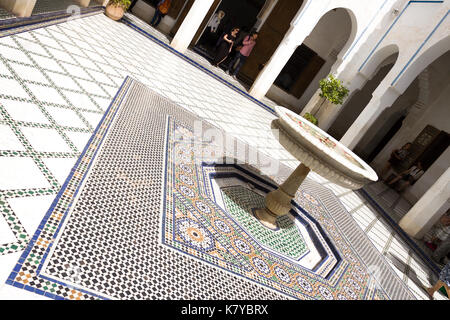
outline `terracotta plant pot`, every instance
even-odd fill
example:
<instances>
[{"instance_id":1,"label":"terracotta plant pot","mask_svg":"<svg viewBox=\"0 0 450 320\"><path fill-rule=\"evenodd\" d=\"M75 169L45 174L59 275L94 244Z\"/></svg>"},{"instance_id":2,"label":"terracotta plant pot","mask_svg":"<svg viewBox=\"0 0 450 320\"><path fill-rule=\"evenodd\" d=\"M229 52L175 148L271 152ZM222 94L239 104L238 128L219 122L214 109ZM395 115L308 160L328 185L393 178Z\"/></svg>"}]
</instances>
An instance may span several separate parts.
<instances>
[{"instance_id":1,"label":"terracotta plant pot","mask_svg":"<svg viewBox=\"0 0 450 320\"><path fill-rule=\"evenodd\" d=\"M124 10L123 7L110 4L112 5L106 5L105 13L108 17L116 21L121 19L122 18L124 14Z\"/></svg>"}]
</instances>

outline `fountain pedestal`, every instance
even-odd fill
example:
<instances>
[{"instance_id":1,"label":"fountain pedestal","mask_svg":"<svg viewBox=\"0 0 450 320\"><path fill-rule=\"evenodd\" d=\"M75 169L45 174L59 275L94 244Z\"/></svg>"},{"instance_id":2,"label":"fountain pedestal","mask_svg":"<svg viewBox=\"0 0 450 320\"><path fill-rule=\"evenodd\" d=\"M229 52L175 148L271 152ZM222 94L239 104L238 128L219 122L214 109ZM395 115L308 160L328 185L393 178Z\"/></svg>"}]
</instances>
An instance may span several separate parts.
<instances>
[{"instance_id":1,"label":"fountain pedestal","mask_svg":"<svg viewBox=\"0 0 450 320\"><path fill-rule=\"evenodd\" d=\"M377 181L378 177L372 168L350 150L332 137L302 117L283 107L275 107L276 113L280 117L272 122L272 128L278 132L279 141L292 155L298 159L301 163L287 179L275 190L269 193L265 199L265 208L255 210L255 215L265 227L277 229L277 217L288 214L291 208L291 202L300 186L311 170L317 173L332 182L351 189L358 189L370 182Z\"/></svg>"}]
</instances>

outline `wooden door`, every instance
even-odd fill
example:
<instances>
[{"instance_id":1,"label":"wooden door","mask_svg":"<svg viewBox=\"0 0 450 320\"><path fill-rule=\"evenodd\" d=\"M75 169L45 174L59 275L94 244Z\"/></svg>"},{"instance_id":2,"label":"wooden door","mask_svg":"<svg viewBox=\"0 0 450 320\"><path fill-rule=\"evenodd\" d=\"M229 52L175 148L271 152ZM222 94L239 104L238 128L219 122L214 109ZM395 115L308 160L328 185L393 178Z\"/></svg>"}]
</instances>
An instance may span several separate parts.
<instances>
[{"instance_id":1,"label":"wooden door","mask_svg":"<svg viewBox=\"0 0 450 320\"><path fill-rule=\"evenodd\" d=\"M435 137L427 146L423 151L419 157L414 162L420 161L425 171L426 170L433 165L433 164L442 154L450 145L450 135L444 131L440 131ZM428 127L432 126L426 126L425 131Z\"/></svg>"},{"instance_id":2,"label":"wooden door","mask_svg":"<svg viewBox=\"0 0 450 320\"><path fill-rule=\"evenodd\" d=\"M191 46L195 45L195 44L198 40L202 34L208 22L216 10L218 6L222 0L214 0L214 2L203 20L194 37L190 45ZM171 30L170 33L171 36L174 37L185 18L192 6L195 0L188 0L188 2L180 15L180 16Z\"/></svg>"},{"instance_id":3,"label":"wooden door","mask_svg":"<svg viewBox=\"0 0 450 320\"><path fill-rule=\"evenodd\" d=\"M172 0L171 5L167 14L170 17L176 20L182 10L183 8L183 7L187 1L185 0Z\"/></svg>"},{"instance_id":4,"label":"wooden door","mask_svg":"<svg viewBox=\"0 0 450 320\"><path fill-rule=\"evenodd\" d=\"M188 0L188 1L180 15L177 20L174 26L172 27L170 33L169 31L170 36L174 37L176 33L181 25L192 6L195 0Z\"/></svg>"},{"instance_id":5,"label":"wooden door","mask_svg":"<svg viewBox=\"0 0 450 320\"><path fill-rule=\"evenodd\" d=\"M302 4L303 0L282 0L277 3L266 21L261 28L259 34L258 41L251 54L242 68L239 75L243 81L251 85L258 75L263 65L267 63L283 39L290 26L290 23L299 10Z\"/></svg>"},{"instance_id":6,"label":"wooden door","mask_svg":"<svg viewBox=\"0 0 450 320\"><path fill-rule=\"evenodd\" d=\"M289 92L297 98L301 98L301 97L321 69L325 63L324 59L317 55L314 55L309 61L306 67L302 70L300 74L297 75L297 79L293 86Z\"/></svg>"}]
</instances>

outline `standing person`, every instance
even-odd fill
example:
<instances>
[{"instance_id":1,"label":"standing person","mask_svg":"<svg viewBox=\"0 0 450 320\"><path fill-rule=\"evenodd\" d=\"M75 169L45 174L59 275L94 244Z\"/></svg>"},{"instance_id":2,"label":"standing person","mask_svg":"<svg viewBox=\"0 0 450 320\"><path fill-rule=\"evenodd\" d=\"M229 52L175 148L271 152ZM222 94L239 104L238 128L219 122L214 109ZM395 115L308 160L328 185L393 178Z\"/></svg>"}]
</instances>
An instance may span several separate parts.
<instances>
[{"instance_id":1,"label":"standing person","mask_svg":"<svg viewBox=\"0 0 450 320\"><path fill-rule=\"evenodd\" d=\"M216 55L212 63L213 66L218 67L220 63L222 63L228 56L231 51L232 48L240 29L236 27L235 27L228 33L223 36L223 40L220 44L217 51Z\"/></svg>"},{"instance_id":2,"label":"standing person","mask_svg":"<svg viewBox=\"0 0 450 320\"><path fill-rule=\"evenodd\" d=\"M228 18L224 18L218 28L217 32L218 36L220 33L220 35L217 40L215 45L214 49L216 52L218 48L222 41L223 43L223 37L236 25L235 20L236 20L234 17L230 16Z\"/></svg>"},{"instance_id":3,"label":"standing person","mask_svg":"<svg viewBox=\"0 0 450 320\"><path fill-rule=\"evenodd\" d=\"M432 259L438 263L445 263L445 258L450 252L450 209L448 209L446 213L440 218L439 223L434 226L434 234L430 242L424 242L432 251L433 249Z\"/></svg>"},{"instance_id":4,"label":"standing person","mask_svg":"<svg viewBox=\"0 0 450 320\"><path fill-rule=\"evenodd\" d=\"M225 16L225 12L221 10L216 13L213 16L210 20L203 35L200 39L199 41L199 45L201 46L205 45L212 46L216 43L219 37L218 33L218 29L222 21Z\"/></svg>"},{"instance_id":5,"label":"standing person","mask_svg":"<svg viewBox=\"0 0 450 320\"><path fill-rule=\"evenodd\" d=\"M386 183L390 186L400 180L405 180L406 182L400 187L399 191L403 191L404 190L409 186L414 184L424 173L424 171L421 163L420 161L416 163L418 164L412 166L407 170L399 174L394 178Z\"/></svg>"},{"instance_id":6,"label":"standing person","mask_svg":"<svg viewBox=\"0 0 450 320\"><path fill-rule=\"evenodd\" d=\"M258 37L258 33L256 32L252 32L251 34L244 38L243 42L242 43L242 47L228 66L228 68L227 72L232 75L232 77L236 79L236 76L248 57L256 44L256 41ZM236 67L233 72L233 68L237 61L238 63L237 67Z\"/></svg>"},{"instance_id":7,"label":"standing person","mask_svg":"<svg viewBox=\"0 0 450 320\"><path fill-rule=\"evenodd\" d=\"M391 154L391 156L386 165L381 172L380 175L382 177L387 173L392 166L396 166L401 164L406 158L410 153L410 151L409 150L412 144L408 142L399 149L394 150Z\"/></svg>"},{"instance_id":8,"label":"standing person","mask_svg":"<svg viewBox=\"0 0 450 320\"><path fill-rule=\"evenodd\" d=\"M168 12L170 8L171 2L171 0L163 0L159 1L156 8L155 13L152 19L150 24L154 27L157 27L161 21L161 20Z\"/></svg>"},{"instance_id":9,"label":"standing person","mask_svg":"<svg viewBox=\"0 0 450 320\"><path fill-rule=\"evenodd\" d=\"M222 20L225 16L225 12L221 10L216 13L213 16L206 27L209 28L209 32L214 33L216 33L219 26Z\"/></svg>"}]
</instances>

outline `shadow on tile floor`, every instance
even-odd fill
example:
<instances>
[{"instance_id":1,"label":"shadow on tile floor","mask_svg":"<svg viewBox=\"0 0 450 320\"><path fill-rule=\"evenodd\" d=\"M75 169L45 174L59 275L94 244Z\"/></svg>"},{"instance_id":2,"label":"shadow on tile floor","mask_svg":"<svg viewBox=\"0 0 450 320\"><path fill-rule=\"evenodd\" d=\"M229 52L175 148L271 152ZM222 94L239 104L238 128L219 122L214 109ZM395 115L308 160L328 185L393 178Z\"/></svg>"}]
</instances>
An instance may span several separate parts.
<instances>
[{"instance_id":1,"label":"shadow on tile floor","mask_svg":"<svg viewBox=\"0 0 450 320\"><path fill-rule=\"evenodd\" d=\"M418 277L415 271L402 261L396 256L389 252L385 254L385 257L391 262L393 266L403 273L419 288L420 288L425 295L428 296L428 294L426 290L426 285L422 283L422 282ZM431 273L430 272L427 276L427 280L430 284L434 284L439 279ZM408 270L407 272L401 271L403 270Z\"/></svg>"}]
</instances>

